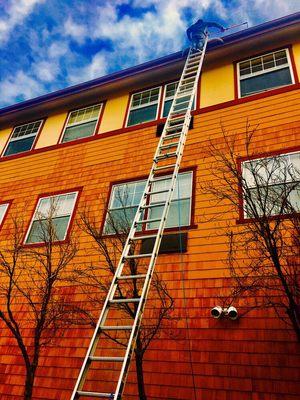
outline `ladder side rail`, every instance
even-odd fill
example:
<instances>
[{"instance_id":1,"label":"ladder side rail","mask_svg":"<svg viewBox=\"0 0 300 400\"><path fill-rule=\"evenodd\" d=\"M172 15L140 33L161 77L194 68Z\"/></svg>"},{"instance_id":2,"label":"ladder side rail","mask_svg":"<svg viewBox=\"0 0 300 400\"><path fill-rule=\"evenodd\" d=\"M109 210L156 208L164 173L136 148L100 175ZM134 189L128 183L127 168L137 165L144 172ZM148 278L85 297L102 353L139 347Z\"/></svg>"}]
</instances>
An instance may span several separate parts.
<instances>
[{"instance_id":1,"label":"ladder side rail","mask_svg":"<svg viewBox=\"0 0 300 400\"><path fill-rule=\"evenodd\" d=\"M140 327L141 321L145 306L146 300L150 287L159 248L161 242L166 221L176 183L181 161L183 154L182 150L184 146L191 118L191 110L196 90L197 90L198 82L203 62L208 38L206 37L196 77L194 82L194 86L189 103L189 107L186 113L183 129L183 139L181 142L181 150L178 156L173 174L172 175L172 181L162 214L161 219L151 257L141 296L141 300L137 309L133 328L129 339L124 361L123 363L117 388L115 393L114 400L118 400L119 395L122 394L124 377L128 363L130 353L132 353L134 344L134 340ZM179 84L173 100L173 104L180 86ZM189 56L187 58L186 65L188 64ZM164 130L166 131L166 122ZM159 145L157 149L159 150ZM163 134L161 138L162 140Z\"/></svg>"}]
</instances>

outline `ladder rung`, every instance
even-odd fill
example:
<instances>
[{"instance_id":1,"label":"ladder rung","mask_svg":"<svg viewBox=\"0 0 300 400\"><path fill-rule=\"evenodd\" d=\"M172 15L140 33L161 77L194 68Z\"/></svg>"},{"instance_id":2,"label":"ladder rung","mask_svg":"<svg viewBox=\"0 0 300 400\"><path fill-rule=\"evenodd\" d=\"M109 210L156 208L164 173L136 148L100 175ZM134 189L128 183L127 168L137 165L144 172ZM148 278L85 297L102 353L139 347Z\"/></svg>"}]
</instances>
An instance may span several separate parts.
<instances>
[{"instance_id":1,"label":"ladder rung","mask_svg":"<svg viewBox=\"0 0 300 400\"><path fill-rule=\"evenodd\" d=\"M124 359L124 357L110 357L106 356L108 357L103 356L101 357L95 356L91 356L88 358L92 361L99 361L97 362L106 361L111 361L122 362Z\"/></svg>"},{"instance_id":2,"label":"ladder rung","mask_svg":"<svg viewBox=\"0 0 300 400\"><path fill-rule=\"evenodd\" d=\"M169 152L171 153L162 154L155 157L154 161L162 160L174 157L177 157L178 156L177 152Z\"/></svg>"},{"instance_id":3,"label":"ladder rung","mask_svg":"<svg viewBox=\"0 0 300 400\"><path fill-rule=\"evenodd\" d=\"M169 192L169 189L163 189L165 190L161 190L149 192L146 193L147 197L149 195L153 195L165 193Z\"/></svg>"},{"instance_id":4,"label":"ladder rung","mask_svg":"<svg viewBox=\"0 0 300 400\"><path fill-rule=\"evenodd\" d=\"M189 71L198 71L198 66L195 62L195 65L193 66L188 65L185 71L187 73Z\"/></svg>"},{"instance_id":5,"label":"ladder rung","mask_svg":"<svg viewBox=\"0 0 300 400\"><path fill-rule=\"evenodd\" d=\"M154 171L158 171L168 169L174 168L176 165L177 164L171 164L167 165L159 167L155 167Z\"/></svg>"},{"instance_id":6,"label":"ladder rung","mask_svg":"<svg viewBox=\"0 0 300 400\"><path fill-rule=\"evenodd\" d=\"M189 77L191 78L186 78L181 81L181 83L186 82L190 82L190 83L195 80L194 77Z\"/></svg>"},{"instance_id":7,"label":"ladder rung","mask_svg":"<svg viewBox=\"0 0 300 400\"><path fill-rule=\"evenodd\" d=\"M182 124L175 125L168 127L166 127L166 131L169 132L176 130L182 130L183 126L183 122Z\"/></svg>"},{"instance_id":8,"label":"ladder rung","mask_svg":"<svg viewBox=\"0 0 300 400\"><path fill-rule=\"evenodd\" d=\"M142 240L146 239L155 238L157 237L157 234L153 234L149 235L145 235L137 236L130 239L132 240Z\"/></svg>"},{"instance_id":9,"label":"ladder rung","mask_svg":"<svg viewBox=\"0 0 300 400\"><path fill-rule=\"evenodd\" d=\"M144 258L147 258L152 257L152 253L142 253L144 254L128 255L123 258L128 259Z\"/></svg>"},{"instance_id":10,"label":"ladder rung","mask_svg":"<svg viewBox=\"0 0 300 400\"><path fill-rule=\"evenodd\" d=\"M142 209L146 209L158 207L164 206L167 203L163 202L161 202L159 203L149 204L141 207Z\"/></svg>"},{"instance_id":11,"label":"ladder rung","mask_svg":"<svg viewBox=\"0 0 300 400\"><path fill-rule=\"evenodd\" d=\"M118 325L116 326L100 326L100 329L103 330L132 330L132 326L126 326Z\"/></svg>"},{"instance_id":12,"label":"ladder rung","mask_svg":"<svg viewBox=\"0 0 300 400\"><path fill-rule=\"evenodd\" d=\"M175 109L177 107L181 106L185 104L189 104L190 103L190 99L186 100L180 102L176 102L174 105L173 109ZM181 100L180 98L179 100Z\"/></svg>"},{"instance_id":13,"label":"ladder rung","mask_svg":"<svg viewBox=\"0 0 300 400\"><path fill-rule=\"evenodd\" d=\"M136 221L136 224L146 224L155 222L159 222L162 220L159 218L155 219L151 219L145 220Z\"/></svg>"},{"instance_id":14,"label":"ladder rung","mask_svg":"<svg viewBox=\"0 0 300 400\"><path fill-rule=\"evenodd\" d=\"M80 396L88 397L105 398L113 399L114 398L114 394L112 393L107 393L93 392L81 391L77 391L77 394Z\"/></svg>"},{"instance_id":15,"label":"ladder rung","mask_svg":"<svg viewBox=\"0 0 300 400\"><path fill-rule=\"evenodd\" d=\"M188 64L188 65L195 64L197 63L198 65L197 60L196 62L194 58L191 59L189 59Z\"/></svg>"},{"instance_id":16,"label":"ladder rung","mask_svg":"<svg viewBox=\"0 0 300 400\"><path fill-rule=\"evenodd\" d=\"M162 145L160 148L160 150L163 150L168 149L173 147L177 147L179 143L180 142L174 142L166 145Z\"/></svg>"},{"instance_id":17,"label":"ladder rung","mask_svg":"<svg viewBox=\"0 0 300 400\"><path fill-rule=\"evenodd\" d=\"M171 134L169 136L169 134L164 137L163 140L169 140L175 138L181 137L182 133L180 132L181 133L177 133Z\"/></svg>"},{"instance_id":18,"label":"ladder rung","mask_svg":"<svg viewBox=\"0 0 300 400\"><path fill-rule=\"evenodd\" d=\"M186 106L185 108L176 110L175 112L175 110L171 113L169 114L173 116L175 115L184 114L185 114L188 109Z\"/></svg>"},{"instance_id":19,"label":"ladder rung","mask_svg":"<svg viewBox=\"0 0 300 400\"><path fill-rule=\"evenodd\" d=\"M191 54L189 57L190 61L192 59L193 60L198 57L201 58L202 52L203 51L199 51L199 52Z\"/></svg>"},{"instance_id":20,"label":"ladder rung","mask_svg":"<svg viewBox=\"0 0 300 400\"><path fill-rule=\"evenodd\" d=\"M125 303L136 303L140 301L140 298L124 298L126 299L120 298L122 299L114 299L110 300L110 303L114 304Z\"/></svg>"},{"instance_id":21,"label":"ladder rung","mask_svg":"<svg viewBox=\"0 0 300 400\"><path fill-rule=\"evenodd\" d=\"M138 279L142 279L146 278L147 275L145 274L140 274L136 275L122 275L116 278L119 280L123 280Z\"/></svg>"},{"instance_id":22,"label":"ladder rung","mask_svg":"<svg viewBox=\"0 0 300 400\"><path fill-rule=\"evenodd\" d=\"M161 177L156 177L150 180L150 183L153 183L161 181L169 180L170 178L170 176L163 176Z\"/></svg>"},{"instance_id":23,"label":"ladder rung","mask_svg":"<svg viewBox=\"0 0 300 400\"><path fill-rule=\"evenodd\" d=\"M192 94L193 88L194 85L192 83L191 87L189 87L185 89L179 90L179 92L177 93L181 94L185 94L187 95ZM188 85L183 85L186 86Z\"/></svg>"},{"instance_id":24,"label":"ladder rung","mask_svg":"<svg viewBox=\"0 0 300 400\"><path fill-rule=\"evenodd\" d=\"M183 121L182 124L184 123L185 117L186 116L176 116L178 117L174 117L170 118L168 122L171 123L174 121L178 121L179 120ZM169 125L168 128L173 126L171 125Z\"/></svg>"},{"instance_id":25,"label":"ladder rung","mask_svg":"<svg viewBox=\"0 0 300 400\"><path fill-rule=\"evenodd\" d=\"M183 75L184 80L186 77L191 77L189 78L193 77L193 78L198 74L194 71L192 72L188 72Z\"/></svg>"}]
</instances>

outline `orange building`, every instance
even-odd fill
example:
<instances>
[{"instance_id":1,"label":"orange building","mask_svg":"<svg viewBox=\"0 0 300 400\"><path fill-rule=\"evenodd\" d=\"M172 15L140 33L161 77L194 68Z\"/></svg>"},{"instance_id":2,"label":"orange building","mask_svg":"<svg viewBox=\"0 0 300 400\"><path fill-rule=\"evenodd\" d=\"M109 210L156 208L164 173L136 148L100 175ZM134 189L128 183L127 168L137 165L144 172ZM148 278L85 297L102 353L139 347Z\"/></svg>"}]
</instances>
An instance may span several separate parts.
<instances>
[{"instance_id":1,"label":"orange building","mask_svg":"<svg viewBox=\"0 0 300 400\"><path fill-rule=\"evenodd\" d=\"M193 110L193 124L189 132L179 178L180 195L174 200L167 225L165 247L158 259L157 272L166 283L175 303L176 320L172 321L173 339L168 333L153 341L145 355L144 365L146 389L149 400L164 399L190 400L196 398L206 400L295 400L299 398L299 346L294 333L270 310L254 311L235 321L211 318L210 309L218 304L220 294L229 289L228 271L225 265L228 253L225 233L219 228L226 223L233 227L242 222L243 216L226 213L226 208L217 207L201 190L202 184L213 180L210 157L207 152L210 142L222 147L224 143L221 127L242 137L247 121L253 126L258 126L254 139L255 151L260 157L300 152L300 12L226 36L223 44L213 42L209 45ZM116 200L116 192L130 188L130 210L134 210L139 200L139 194L150 169L154 152L184 64L184 59L180 52L132 68L14 105L0 110L0 247L6 243L11 228L10 215L22 209L25 224L24 245L38 244L37 215L49 199L57 199L65 205L54 218L60 240L68 240L85 206L90 207L97 222L107 234L106 207L117 214L120 208ZM42 353L34 388L34 399L69 400L93 331L87 327L72 327ZM25 369L19 349L4 323L0 320L0 400L16 400L22 398ZM79 236L80 252L75 261L79 266L87 256L95 260L91 240L82 232ZM137 399L135 377L131 372L125 392L124 399ZM183 232L186 249L183 253L169 235L177 234ZM73 297L85 302L84 292ZM177 204L180 199L180 229ZM241 142L240 157L246 155Z\"/></svg>"}]
</instances>

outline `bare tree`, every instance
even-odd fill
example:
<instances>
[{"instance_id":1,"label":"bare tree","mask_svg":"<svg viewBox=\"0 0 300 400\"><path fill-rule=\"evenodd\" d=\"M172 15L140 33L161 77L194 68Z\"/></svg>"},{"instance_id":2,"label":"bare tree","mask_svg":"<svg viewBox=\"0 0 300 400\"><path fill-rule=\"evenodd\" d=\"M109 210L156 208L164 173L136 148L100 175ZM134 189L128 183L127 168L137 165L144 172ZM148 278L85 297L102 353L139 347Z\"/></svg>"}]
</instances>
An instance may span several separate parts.
<instances>
[{"instance_id":1,"label":"bare tree","mask_svg":"<svg viewBox=\"0 0 300 400\"><path fill-rule=\"evenodd\" d=\"M257 150L253 138L259 127L251 127L248 120L243 137L229 132L222 126L223 141L221 145L211 140L209 146L208 155L212 161L210 171L213 177L211 182L202 186L201 191L219 204L227 207L226 219L230 215L230 222L232 218L239 219L242 223L225 227L228 240L228 264L233 282L233 290L225 301L245 301L247 297L247 310L258 307L272 307L279 317L283 319L292 326L300 341L300 289L299 285L300 263L300 243L299 239L300 227L300 154L282 155L263 157L257 156Z\"/></svg>"},{"instance_id":2,"label":"bare tree","mask_svg":"<svg viewBox=\"0 0 300 400\"><path fill-rule=\"evenodd\" d=\"M87 296L97 309L102 308L107 293L116 270L117 265L128 235L131 223L132 212L125 207L119 211L117 216L107 210L107 215L106 224L104 228L104 234L89 210L85 210L81 216L81 226L86 233L93 239L96 249L100 257L100 266L91 265L85 268L79 268L76 280L79 279L81 284L85 282ZM151 305L154 307L148 307L136 340L135 355L136 374L138 387L139 399L146 400L147 398L145 389L143 363L145 353L154 338L159 338L163 331L165 321L173 319L171 315L174 307L174 301L169 292L166 285L156 272L154 273L150 293ZM117 292L117 297L122 298L138 298L141 292L143 281L136 279L127 279L124 283L118 285ZM115 307L122 312L126 320L134 319L138 306L136 302L132 304L125 302L123 303L116 303ZM131 275L142 274L146 272L146 265L136 259L130 259L127 266L126 274ZM126 347L127 340L120 339L107 332L105 335L119 345ZM91 294L91 287L94 287L97 294ZM137 247L132 246L131 251L140 251ZM124 200L124 197L118 201L121 205ZM137 244L134 246L141 246Z\"/></svg>"},{"instance_id":3,"label":"bare tree","mask_svg":"<svg viewBox=\"0 0 300 400\"><path fill-rule=\"evenodd\" d=\"M38 217L35 223L35 242L39 242L39 246L35 247L23 245L24 233L24 224L22 218L11 216L10 234L1 248L0 253L0 317L16 340L24 361L26 372L24 395L24 400L28 400L32 398L35 377L42 349L54 339L58 331L71 323L76 323L78 310L72 307L60 293L60 288L65 280L66 270L78 251L77 242L72 239L63 243L58 241L57 228L53 222L56 205L52 203L49 214ZM29 328L32 333L31 339L26 332ZM25 320L23 311L27 312ZM22 312L19 311L22 304Z\"/></svg>"}]
</instances>

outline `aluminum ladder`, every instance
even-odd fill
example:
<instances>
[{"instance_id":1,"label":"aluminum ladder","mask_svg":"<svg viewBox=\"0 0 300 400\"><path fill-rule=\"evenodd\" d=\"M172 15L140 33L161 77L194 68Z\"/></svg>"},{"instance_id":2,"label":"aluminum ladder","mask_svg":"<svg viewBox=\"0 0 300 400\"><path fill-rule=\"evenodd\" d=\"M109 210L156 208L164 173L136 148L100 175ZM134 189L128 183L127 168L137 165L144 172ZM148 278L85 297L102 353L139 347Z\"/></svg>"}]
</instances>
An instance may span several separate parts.
<instances>
[{"instance_id":1,"label":"aluminum ladder","mask_svg":"<svg viewBox=\"0 0 300 400\"><path fill-rule=\"evenodd\" d=\"M114 400L122 399L122 395L135 345L136 338L139 330L160 246L172 197L174 191L188 131L191 119L191 111L207 46L208 37L207 34L202 51L190 48L178 86L161 136L155 153L151 170L139 205L130 230L118 265L105 301L74 389L70 400L87 397L92 398L106 398ZM105 392L87 391L83 389L89 369L93 363L117 363L121 366L118 381L114 391ZM104 331L126 331L129 336L124 357L95 356L96 349L101 345L100 336ZM136 303L137 307L134 320L132 325L105 325L111 305L119 302ZM138 279L143 281L140 297L120 299L115 296L118 285L126 279ZM148 260L145 274L131 275L122 274L125 264L132 259L139 259ZM137 254L132 254L132 244L148 238L154 238L154 245L151 253ZM153 234L142 234L138 229L148 223L159 223L158 231ZM155 182L169 180L169 189L155 191ZM151 210L155 207L164 207L160 218L151 219ZM164 194L166 201L151 204L150 197L159 194ZM162 177L161 173L168 174Z\"/></svg>"}]
</instances>

